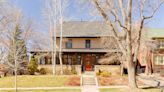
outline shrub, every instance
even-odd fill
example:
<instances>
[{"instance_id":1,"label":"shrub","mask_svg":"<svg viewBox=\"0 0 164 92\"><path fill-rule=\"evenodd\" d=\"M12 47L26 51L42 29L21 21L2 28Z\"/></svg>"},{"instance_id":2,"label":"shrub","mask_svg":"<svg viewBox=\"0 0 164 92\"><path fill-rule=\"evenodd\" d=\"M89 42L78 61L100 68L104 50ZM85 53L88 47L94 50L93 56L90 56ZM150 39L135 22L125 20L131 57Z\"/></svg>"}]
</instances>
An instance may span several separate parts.
<instances>
[{"instance_id":1,"label":"shrub","mask_svg":"<svg viewBox=\"0 0 164 92\"><path fill-rule=\"evenodd\" d=\"M100 69L97 73L96 71L96 75L99 76L100 76L101 72L101 71Z\"/></svg>"},{"instance_id":2,"label":"shrub","mask_svg":"<svg viewBox=\"0 0 164 92\"><path fill-rule=\"evenodd\" d=\"M64 70L64 74L69 75L71 74L71 70L70 72L69 68L65 68Z\"/></svg>"},{"instance_id":3,"label":"shrub","mask_svg":"<svg viewBox=\"0 0 164 92\"><path fill-rule=\"evenodd\" d=\"M96 72L97 77L98 76L107 77L111 76L112 73L107 71L103 71L99 70L100 71Z\"/></svg>"},{"instance_id":4,"label":"shrub","mask_svg":"<svg viewBox=\"0 0 164 92\"><path fill-rule=\"evenodd\" d=\"M111 72L105 71L104 71L99 75L103 77L107 77L111 76Z\"/></svg>"},{"instance_id":5,"label":"shrub","mask_svg":"<svg viewBox=\"0 0 164 92\"><path fill-rule=\"evenodd\" d=\"M40 74L44 74L42 75L47 74L47 72L45 68L42 68L39 70Z\"/></svg>"},{"instance_id":6,"label":"shrub","mask_svg":"<svg viewBox=\"0 0 164 92\"><path fill-rule=\"evenodd\" d=\"M69 69L67 66L64 70L64 74L68 75L77 74L77 72L75 68Z\"/></svg>"},{"instance_id":7,"label":"shrub","mask_svg":"<svg viewBox=\"0 0 164 92\"><path fill-rule=\"evenodd\" d=\"M27 68L30 75L34 75L37 70L38 66L36 59L33 57L32 57L28 65L28 68Z\"/></svg>"},{"instance_id":8,"label":"shrub","mask_svg":"<svg viewBox=\"0 0 164 92\"><path fill-rule=\"evenodd\" d=\"M71 70L72 74L77 74L77 71L74 69Z\"/></svg>"}]
</instances>

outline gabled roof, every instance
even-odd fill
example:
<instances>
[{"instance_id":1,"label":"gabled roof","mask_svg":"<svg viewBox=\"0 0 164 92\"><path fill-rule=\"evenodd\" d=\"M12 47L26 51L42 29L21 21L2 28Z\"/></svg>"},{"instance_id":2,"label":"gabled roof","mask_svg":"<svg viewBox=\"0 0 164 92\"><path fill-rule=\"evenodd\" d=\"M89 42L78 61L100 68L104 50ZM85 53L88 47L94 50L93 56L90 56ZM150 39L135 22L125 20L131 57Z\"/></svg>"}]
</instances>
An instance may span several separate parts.
<instances>
[{"instance_id":1,"label":"gabled roof","mask_svg":"<svg viewBox=\"0 0 164 92\"><path fill-rule=\"evenodd\" d=\"M63 25L63 37L96 37L109 36L113 34L111 33L113 32L109 31L109 27L103 22L97 21L90 22L86 21L70 21L68 22L64 22ZM57 37L60 37L60 26L58 26L57 29Z\"/></svg>"}]
</instances>

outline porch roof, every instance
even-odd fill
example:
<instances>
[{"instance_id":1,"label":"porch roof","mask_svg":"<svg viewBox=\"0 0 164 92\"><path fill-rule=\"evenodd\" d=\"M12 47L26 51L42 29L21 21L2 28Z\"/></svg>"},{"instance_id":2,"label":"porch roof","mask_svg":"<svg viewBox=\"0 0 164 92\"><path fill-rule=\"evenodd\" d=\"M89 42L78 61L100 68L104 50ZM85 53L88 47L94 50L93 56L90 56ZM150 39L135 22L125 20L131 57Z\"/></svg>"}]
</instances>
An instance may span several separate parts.
<instances>
[{"instance_id":1,"label":"porch roof","mask_svg":"<svg viewBox=\"0 0 164 92\"><path fill-rule=\"evenodd\" d=\"M105 52L103 53L110 52L118 52L118 50L112 49L111 50L107 49L99 49L95 48L97 49L64 49L61 51L66 52L93 52L102 53Z\"/></svg>"},{"instance_id":2,"label":"porch roof","mask_svg":"<svg viewBox=\"0 0 164 92\"><path fill-rule=\"evenodd\" d=\"M94 48L89 49L83 48L85 49L78 48L74 48L76 49L62 49L62 52L79 52L86 53L90 52L95 53L101 53L114 52L119 52L119 50L115 49L108 49ZM49 50L31 50L28 52L42 52L40 53L48 52L52 52ZM59 53L59 50L58 51Z\"/></svg>"}]
</instances>

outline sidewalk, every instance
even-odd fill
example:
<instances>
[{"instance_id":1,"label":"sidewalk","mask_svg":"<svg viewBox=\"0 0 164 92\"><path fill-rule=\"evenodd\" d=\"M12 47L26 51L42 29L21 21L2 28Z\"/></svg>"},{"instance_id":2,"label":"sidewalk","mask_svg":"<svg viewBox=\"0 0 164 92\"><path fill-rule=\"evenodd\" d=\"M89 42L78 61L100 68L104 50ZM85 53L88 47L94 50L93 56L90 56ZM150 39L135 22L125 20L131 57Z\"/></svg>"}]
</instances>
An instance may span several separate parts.
<instances>
[{"instance_id":1,"label":"sidewalk","mask_svg":"<svg viewBox=\"0 0 164 92\"><path fill-rule=\"evenodd\" d=\"M80 89L80 87L19 87L16 89L21 90L51 90L64 89ZM15 90L15 88L0 88L0 91L6 91L11 90Z\"/></svg>"},{"instance_id":2,"label":"sidewalk","mask_svg":"<svg viewBox=\"0 0 164 92\"><path fill-rule=\"evenodd\" d=\"M97 86L95 85L85 85L81 87L81 92L99 92L99 90Z\"/></svg>"}]
</instances>

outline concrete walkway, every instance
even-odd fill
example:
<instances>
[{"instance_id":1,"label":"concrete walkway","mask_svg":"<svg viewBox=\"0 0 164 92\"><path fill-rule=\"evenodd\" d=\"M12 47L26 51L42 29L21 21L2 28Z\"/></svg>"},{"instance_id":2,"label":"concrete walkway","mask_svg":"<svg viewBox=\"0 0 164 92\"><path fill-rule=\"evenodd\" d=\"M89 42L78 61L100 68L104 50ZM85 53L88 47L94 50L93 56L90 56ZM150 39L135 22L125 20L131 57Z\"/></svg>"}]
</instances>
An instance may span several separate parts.
<instances>
[{"instance_id":1,"label":"concrete walkway","mask_svg":"<svg viewBox=\"0 0 164 92\"><path fill-rule=\"evenodd\" d=\"M97 86L95 85L84 85L83 87L82 85L81 92L99 92L99 90Z\"/></svg>"},{"instance_id":2,"label":"concrete walkway","mask_svg":"<svg viewBox=\"0 0 164 92\"><path fill-rule=\"evenodd\" d=\"M99 92L99 89L97 85L95 77L94 72L87 72L83 73L82 77L82 81L81 92Z\"/></svg>"}]
</instances>

